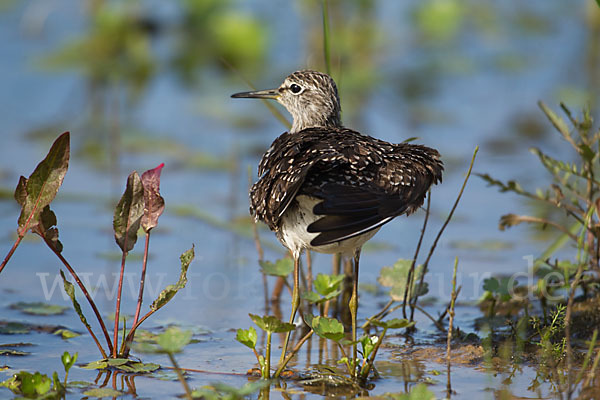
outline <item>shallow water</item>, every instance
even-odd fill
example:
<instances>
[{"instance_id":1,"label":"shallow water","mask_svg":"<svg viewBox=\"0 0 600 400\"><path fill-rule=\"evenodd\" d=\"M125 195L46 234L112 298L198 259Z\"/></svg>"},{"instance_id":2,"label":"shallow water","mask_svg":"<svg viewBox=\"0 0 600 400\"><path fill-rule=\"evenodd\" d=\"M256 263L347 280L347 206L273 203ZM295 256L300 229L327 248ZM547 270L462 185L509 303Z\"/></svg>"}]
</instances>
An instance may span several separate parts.
<instances>
[{"instance_id":1,"label":"shallow water","mask_svg":"<svg viewBox=\"0 0 600 400\"><path fill-rule=\"evenodd\" d=\"M121 114L122 142L150 142L151 151L122 150L118 165L97 164L84 148L91 134L107 146L109 134L101 128L88 132L85 79L75 70L50 71L40 67L40 57L86 30L85 10L78 1L60 0L44 6L38 1L16 2L0 11L0 88L0 116L3 123L3 144L0 148L0 186L11 192L20 176L29 174L45 154L50 142L64 130L72 131L73 156L64 184L52 207L56 214L65 256L97 291L95 298L102 313L113 313L119 254L112 238L112 211L130 170L144 171L165 161L160 187L168 207L152 235L145 304L153 300L162 287L177 280L180 254L195 243L197 256L190 268L188 286L142 327L151 329L172 323L194 328L200 342L187 346L177 359L182 367L216 372L189 375L193 388L217 381L239 387L248 381L244 373L256 364L253 354L234 340L234 329L252 325L247 313L261 313L264 308L263 288L253 238L226 228L227 223L247 216L247 166L255 167L261 152L284 129L259 102L232 100L228 95L247 88L236 76L221 78L208 69L200 86L181 86L166 67L154 78L140 100ZM589 32L584 21L590 9L588 1L545 1L476 2L491 20L465 15L467 22L455 40L437 45L420 40L413 12L419 2L377 1L371 17L381 31L369 88L361 92L351 90L344 79L339 82L346 125L393 142L416 136L419 142L439 149L447 166L443 184L433 189L430 228L424 240L427 249L455 198L476 145L481 146L474 170L536 187L548 181L527 148L536 145L558 156L564 148L535 104L541 98L554 109L563 100L576 111L581 105L577 94L589 86L584 65ZM472 304L481 296L483 279L497 273L510 274L528 270L527 257L539 254L545 247L522 226L503 233L496 229L501 214L526 210L523 202L511 195L501 195L473 176L460 204L432 259L428 280L432 301L426 309L436 317L450 297L450 279L454 257L459 257L460 303L455 324L467 332L474 332L473 320L482 314ZM322 53L310 52L308 25L320 32L321 5L260 0L232 2L231 7L265 22L270 33L267 67L255 78L257 86L272 87L294 69L313 65ZM59 262L35 237L27 237L0 276L0 305L2 320L61 325L83 333L84 329L71 308L62 316L28 317L7 306L18 301L42 301L71 306L60 289ZM427 378L438 397L446 395L446 364L399 355L405 339L394 335L378 357L380 375L369 395L400 392ZM1 343L31 342L31 356L1 358L11 368L0 373L2 380L18 370L62 371L58 354L77 351L81 362L95 361L100 356L87 334L67 341L42 333L0 336ZM536 392L527 389L536 375L536 366L523 365L507 388L504 372L488 372L479 365L452 365L452 382L457 397L496 398L506 388L518 397L555 397L549 383L542 383ZM381 267L412 256L424 215L422 211L408 218L400 218L385 226L365 249L361 262L360 283L375 284ZM183 393L179 382L135 377L138 398L167 398ZM11 197L0 202L0 247L8 251L14 239L18 209ZM134 311L140 256L128 263L123 312ZM438 334L428 319L418 313L416 344L434 344ZM362 292L359 314L362 320L378 311L388 298ZM140 8L160 18L172 19L178 6L147 0ZM188 162L195 153L204 153L228 164L230 169L196 168ZM266 259L273 260L285 254L270 232L260 229ZM310 352L302 351L295 367L302 371L321 361L316 338ZM528 137L516 128L516 120L530 119L542 125L542 134ZM288 382L288 393L294 397L319 397L321 392ZM314 272L330 272L330 256L316 255L313 260ZM418 98L403 94L410 81L429 89ZM93 381L95 373L75 367L69 379ZM39 31L28 29L35 12L48 13ZM142 355L143 360L168 365L166 356ZM36 129L55 132L40 139L30 133ZM162 52L171 42L159 38L154 45ZM288 396L273 388L272 399ZM284 296L283 316L289 312ZM141 243L132 253L141 255ZM525 17L538 23L527 26Z\"/></svg>"}]
</instances>

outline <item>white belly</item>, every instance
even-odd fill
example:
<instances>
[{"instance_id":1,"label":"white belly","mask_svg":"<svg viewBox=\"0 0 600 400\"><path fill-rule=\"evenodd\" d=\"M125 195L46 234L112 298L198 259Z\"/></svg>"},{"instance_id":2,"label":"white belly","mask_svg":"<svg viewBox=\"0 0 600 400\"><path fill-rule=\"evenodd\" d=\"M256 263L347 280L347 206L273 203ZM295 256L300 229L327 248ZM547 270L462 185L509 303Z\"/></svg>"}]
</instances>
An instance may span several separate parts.
<instances>
[{"instance_id":1,"label":"white belly","mask_svg":"<svg viewBox=\"0 0 600 400\"><path fill-rule=\"evenodd\" d=\"M303 249L308 249L323 253L342 253L347 255L351 255L355 249L359 248L376 234L379 228L345 240L321 246L312 246L310 243L319 233L309 233L306 228L312 223L322 217L313 213L314 206L322 200L304 195L296 196L297 207L292 206L282 215L280 231L278 232L278 236L281 242L295 255L299 255Z\"/></svg>"}]
</instances>

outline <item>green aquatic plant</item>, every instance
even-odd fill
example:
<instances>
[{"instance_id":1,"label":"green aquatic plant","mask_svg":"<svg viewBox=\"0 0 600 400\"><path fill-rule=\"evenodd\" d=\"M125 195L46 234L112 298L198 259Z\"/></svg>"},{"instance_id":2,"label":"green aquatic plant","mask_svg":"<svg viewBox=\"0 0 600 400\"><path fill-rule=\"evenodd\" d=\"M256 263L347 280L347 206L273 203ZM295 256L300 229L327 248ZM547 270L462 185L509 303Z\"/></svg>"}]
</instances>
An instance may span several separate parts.
<instances>
[{"instance_id":1,"label":"green aquatic plant","mask_svg":"<svg viewBox=\"0 0 600 400\"><path fill-rule=\"evenodd\" d=\"M28 398L41 399L56 399L64 397L68 383L67 379L69 371L76 361L78 356L78 352L72 355L65 351L61 357L61 361L65 371L64 383L60 382L57 371L52 374L52 378L37 371L33 373L26 371L21 371L15 374L10 378L0 383L0 387L6 387L14 393Z\"/></svg>"},{"instance_id":2,"label":"green aquatic plant","mask_svg":"<svg viewBox=\"0 0 600 400\"><path fill-rule=\"evenodd\" d=\"M45 159L40 162L29 178L21 177L15 191L15 199L22 209L18 221L17 238L0 266L0 273L7 264L26 234L30 231L40 236L44 242L60 260L85 296L96 317L106 342L106 351L89 324L76 298L75 285L67 280L64 271L60 271L65 291L71 300L75 311L91 336L104 359L116 359L127 358L137 329L140 324L170 301L177 292L186 286L187 280L187 270L194 257L194 246L180 256L181 272L177 283L166 287L151 305L149 311L141 317L141 311L151 231L158 223L158 219L164 210L164 200L160 194L160 174L164 164L145 172L141 177L135 171L128 176L125 192L116 206L113 225L115 240L122 252L120 273L115 310L115 321L112 341L103 319L89 292L74 269L62 254L63 246L59 239L56 216L50 208L50 204L55 197L67 172L70 153L70 133L66 132L57 138L51 147ZM133 323L129 330L123 325L123 338L119 347L121 299L125 265L128 253L132 250L137 240L138 230L141 227L145 233L145 244L138 299ZM55 307L37 304L16 303L14 306L27 312L47 314L62 310Z\"/></svg>"}]
</instances>

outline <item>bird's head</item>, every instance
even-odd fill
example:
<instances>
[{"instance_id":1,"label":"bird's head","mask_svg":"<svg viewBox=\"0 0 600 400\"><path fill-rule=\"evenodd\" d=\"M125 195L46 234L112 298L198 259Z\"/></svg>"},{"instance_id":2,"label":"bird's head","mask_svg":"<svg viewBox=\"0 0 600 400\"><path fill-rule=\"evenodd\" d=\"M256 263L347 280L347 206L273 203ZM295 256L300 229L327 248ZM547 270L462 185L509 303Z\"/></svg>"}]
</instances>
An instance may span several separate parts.
<instances>
[{"instance_id":1,"label":"bird's head","mask_svg":"<svg viewBox=\"0 0 600 400\"><path fill-rule=\"evenodd\" d=\"M233 98L250 98L275 99L286 108L293 118L293 124L290 132L297 132L307 128L318 127L337 127L341 125L340 113L341 109L336 85L333 79L327 74L310 70L302 70L293 73L286 77L282 84L277 89L272 89L238 93L232 95Z\"/></svg>"}]
</instances>

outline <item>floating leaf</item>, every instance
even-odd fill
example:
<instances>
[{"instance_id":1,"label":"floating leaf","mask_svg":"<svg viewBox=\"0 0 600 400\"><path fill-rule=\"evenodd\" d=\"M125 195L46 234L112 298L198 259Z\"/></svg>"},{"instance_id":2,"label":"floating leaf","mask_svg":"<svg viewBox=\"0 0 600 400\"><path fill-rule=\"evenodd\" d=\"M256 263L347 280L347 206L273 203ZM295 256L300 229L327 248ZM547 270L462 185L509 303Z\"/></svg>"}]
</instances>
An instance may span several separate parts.
<instances>
[{"instance_id":1,"label":"floating leaf","mask_svg":"<svg viewBox=\"0 0 600 400\"><path fill-rule=\"evenodd\" d=\"M327 296L338 290L341 282L343 281L345 277L343 274L337 275L330 275L319 273L314 281L314 286L316 291L323 296Z\"/></svg>"},{"instance_id":2,"label":"floating leaf","mask_svg":"<svg viewBox=\"0 0 600 400\"><path fill-rule=\"evenodd\" d=\"M116 397L126 394L122 392L111 388L105 387L103 388L96 388L90 389L84 392L83 394L84 396L100 398L111 397Z\"/></svg>"},{"instance_id":3,"label":"floating leaf","mask_svg":"<svg viewBox=\"0 0 600 400\"><path fill-rule=\"evenodd\" d=\"M177 283L173 285L169 285L163 290L161 292L155 301L151 304L150 308L155 311L159 309L169 302L178 291L185 287L187 283L187 271L195 255L194 246L180 256L181 266L181 270L179 279Z\"/></svg>"},{"instance_id":4,"label":"floating leaf","mask_svg":"<svg viewBox=\"0 0 600 400\"><path fill-rule=\"evenodd\" d=\"M314 317L310 315L306 315L305 318L307 322L313 329L316 334L321 337L327 339L333 340L337 342L344 338L344 327L337 319L325 317L318 316Z\"/></svg>"},{"instance_id":5,"label":"floating leaf","mask_svg":"<svg viewBox=\"0 0 600 400\"><path fill-rule=\"evenodd\" d=\"M63 314L68 307L61 306L57 305L53 305L41 302L18 302L10 305L10 308L13 309L18 310L26 314L35 315L56 315Z\"/></svg>"},{"instance_id":6,"label":"floating leaf","mask_svg":"<svg viewBox=\"0 0 600 400\"><path fill-rule=\"evenodd\" d=\"M137 373L146 373L154 371L160 368L160 365L152 363L143 363L136 361L125 359L119 358L117 359L105 359L93 362L87 364L82 366L82 368L87 369L103 370L109 368L114 370L118 370L126 372Z\"/></svg>"},{"instance_id":7,"label":"floating leaf","mask_svg":"<svg viewBox=\"0 0 600 400\"><path fill-rule=\"evenodd\" d=\"M141 177L141 181L143 188L144 211L141 221L141 225L145 232L149 231L157 225L159 217L163 213L165 206L164 198L160 194L160 175L165 163L162 163L157 167L144 172Z\"/></svg>"},{"instance_id":8,"label":"floating leaf","mask_svg":"<svg viewBox=\"0 0 600 400\"><path fill-rule=\"evenodd\" d=\"M30 325L18 322L7 322L0 325L0 334L25 334L29 333L32 329Z\"/></svg>"},{"instance_id":9,"label":"floating leaf","mask_svg":"<svg viewBox=\"0 0 600 400\"><path fill-rule=\"evenodd\" d=\"M262 329L267 332L276 333L283 333L291 331L295 329L295 325L281 321L281 320L274 316L263 316L263 317L253 314L248 314L254 323Z\"/></svg>"},{"instance_id":10,"label":"floating leaf","mask_svg":"<svg viewBox=\"0 0 600 400\"><path fill-rule=\"evenodd\" d=\"M0 349L0 356L23 356L31 354L28 352L16 350L6 349Z\"/></svg>"},{"instance_id":11,"label":"floating leaf","mask_svg":"<svg viewBox=\"0 0 600 400\"><path fill-rule=\"evenodd\" d=\"M237 329L236 340L246 346L252 349L256 348L257 338L257 333L254 327L250 327L250 328L246 330L242 329Z\"/></svg>"},{"instance_id":12,"label":"floating leaf","mask_svg":"<svg viewBox=\"0 0 600 400\"><path fill-rule=\"evenodd\" d=\"M289 275L294 269L293 260L289 258L282 258L273 263L269 261L259 261L260 266L262 271L265 275L274 276L285 277Z\"/></svg>"},{"instance_id":13,"label":"floating leaf","mask_svg":"<svg viewBox=\"0 0 600 400\"><path fill-rule=\"evenodd\" d=\"M40 215L46 206L50 204L55 197L63 181L68 168L70 150L69 141L70 137L69 132L65 132L56 139L49 151L45 159L40 162L28 179L21 177L15 193L15 198L22 207L18 222L19 227L18 231L20 235L24 235L26 230L31 229L40 219Z\"/></svg>"},{"instance_id":14,"label":"floating leaf","mask_svg":"<svg viewBox=\"0 0 600 400\"><path fill-rule=\"evenodd\" d=\"M81 366L81 368L88 369L104 369L108 367L108 362L109 361L106 359L95 361Z\"/></svg>"},{"instance_id":15,"label":"floating leaf","mask_svg":"<svg viewBox=\"0 0 600 400\"><path fill-rule=\"evenodd\" d=\"M113 224L115 235L115 240L123 252L128 252L132 250L137 240L137 234L144 211L143 189L140 177L135 170L128 177L125 191L116 207L114 215Z\"/></svg>"},{"instance_id":16,"label":"floating leaf","mask_svg":"<svg viewBox=\"0 0 600 400\"><path fill-rule=\"evenodd\" d=\"M70 330L68 329L62 328L53 332L54 336L55 335L61 336L62 339L68 339L80 336L81 334Z\"/></svg>"},{"instance_id":17,"label":"floating leaf","mask_svg":"<svg viewBox=\"0 0 600 400\"><path fill-rule=\"evenodd\" d=\"M178 327L171 327L157 337L157 343L160 348L166 352L171 354L180 352L190 341L192 337L192 330L187 330L183 331Z\"/></svg>"},{"instance_id":18,"label":"floating leaf","mask_svg":"<svg viewBox=\"0 0 600 400\"><path fill-rule=\"evenodd\" d=\"M114 367L118 367L123 365L129 362L129 359L125 358L108 358L107 361L108 365Z\"/></svg>"}]
</instances>

